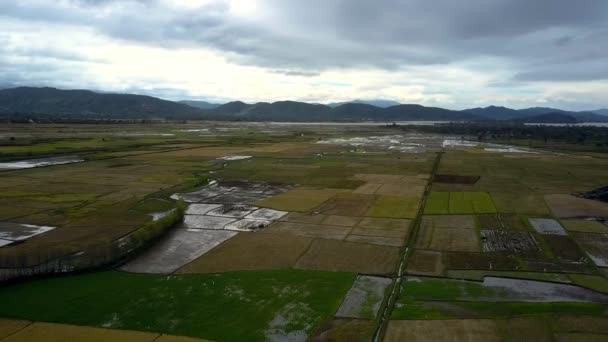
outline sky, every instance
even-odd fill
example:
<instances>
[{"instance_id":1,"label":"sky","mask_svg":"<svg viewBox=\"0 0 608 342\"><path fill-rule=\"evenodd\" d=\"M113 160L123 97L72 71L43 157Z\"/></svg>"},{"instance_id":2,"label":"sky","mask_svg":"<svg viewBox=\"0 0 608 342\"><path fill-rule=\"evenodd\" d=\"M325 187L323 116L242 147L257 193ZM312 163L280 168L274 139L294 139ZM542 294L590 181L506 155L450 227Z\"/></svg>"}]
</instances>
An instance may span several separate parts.
<instances>
[{"instance_id":1,"label":"sky","mask_svg":"<svg viewBox=\"0 0 608 342\"><path fill-rule=\"evenodd\" d=\"M383 99L456 109L499 105L517 108L548 106L572 110L588 110L608 107L608 1L602 0L306 0L0 0L0 87L37 86L144 94L172 100L186 99L222 102L237 100L248 102L290 100L325 103L362 99Z\"/></svg>"}]
</instances>

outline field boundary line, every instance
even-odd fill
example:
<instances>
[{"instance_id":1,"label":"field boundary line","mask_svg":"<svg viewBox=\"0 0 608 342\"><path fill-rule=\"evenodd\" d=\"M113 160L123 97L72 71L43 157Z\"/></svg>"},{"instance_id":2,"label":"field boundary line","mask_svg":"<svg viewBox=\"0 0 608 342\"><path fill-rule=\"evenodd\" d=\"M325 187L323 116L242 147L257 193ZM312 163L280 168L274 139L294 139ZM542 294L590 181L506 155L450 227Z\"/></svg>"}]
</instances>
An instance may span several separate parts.
<instances>
[{"instance_id":1,"label":"field boundary line","mask_svg":"<svg viewBox=\"0 0 608 342\"><path fill-rule=\"evenodd\" d=\"M12 336L16 335L17 334L36 323L37 322L32 321L28 321L30 322L16 331L13 332L8 335L7 335L1 339L0 340L1 341L3 341L7 339Z\"/></svg>"},{"instance_id":2,"label":"field boundary line","mask_svg":"<svg viewBox=\"0 0 608 342\"><path fill-rule=\"evenodd\" d=\"M393 282L392 288L384 306L379 312L381 312L377 320L378 325L371 341L378 342L383 340L393 310L400 292L400 287L402 280L405 266L414 248L410 248L410 245L416 241L420 228L426 202L430 193L434 177L439 167L442 156L444 152L440 151L436 155L432 170L424 192L420 202L416 217L414 218L411 226L412 228L406 239L406 243L401 256L401 260L398 267L396 276Z\"/></svg>"}]
</instances>

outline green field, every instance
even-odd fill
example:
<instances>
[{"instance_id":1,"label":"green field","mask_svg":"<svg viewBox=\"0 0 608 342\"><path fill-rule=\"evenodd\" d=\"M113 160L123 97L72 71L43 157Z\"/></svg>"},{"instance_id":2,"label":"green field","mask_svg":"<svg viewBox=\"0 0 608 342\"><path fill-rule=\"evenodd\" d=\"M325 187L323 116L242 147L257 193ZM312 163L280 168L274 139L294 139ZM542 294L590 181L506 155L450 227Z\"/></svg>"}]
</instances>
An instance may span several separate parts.
<instances>
[{"instance_id":1,"label":"green field","mask_svg":"<svg viewBox=\"0 0 608 342\"><path fill-rule=\"evenodd\" d=\"M309 334L315 327L333 314L355 279L354 274L344 273L289 271L251 272L206 275L164 276L127 274L118 272L106 272L36 281L21 285L10 286L0 289L0 300L4 303L0 309L0 316L12 318L156 332L196 337L219 341L261 340L275 328L286 333L299 332ZM273 320L279 323L273 328Z\"/></svg>"}]
</instances>

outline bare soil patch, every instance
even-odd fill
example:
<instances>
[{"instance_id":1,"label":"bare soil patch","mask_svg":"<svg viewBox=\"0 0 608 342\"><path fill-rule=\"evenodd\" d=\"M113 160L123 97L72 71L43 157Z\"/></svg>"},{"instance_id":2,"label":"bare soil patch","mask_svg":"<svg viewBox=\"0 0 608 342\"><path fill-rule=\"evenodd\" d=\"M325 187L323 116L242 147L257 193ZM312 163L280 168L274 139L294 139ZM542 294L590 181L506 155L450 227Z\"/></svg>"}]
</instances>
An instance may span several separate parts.
<instances>
[{"instance_id":1,"label":"bare soil patch","mask_svg":"<svg viewBox=\"0 0 608 342\"><path fill-rule=\"evenodd\" d=\"M311 243L311 238L279 233L242 233L227 241L205 255L193 261L180 269L177 273L208 273L251 270L265 270L288 269L295 265L298 259L305 251Z\"/></svg>"},{"instance_id":2,"label":"bare soil patch","mask_svg":"<svg viewBox=\"0 0 608 342\"><path fill-rule=\"evenodd\" d=\"M340 241L320 239L315 239L308 250L297 262L296 268L313 270L354 272L370 274L387 274L393 272L399 255L399 250L398 248Z\"/></svg>"}]
</instances>

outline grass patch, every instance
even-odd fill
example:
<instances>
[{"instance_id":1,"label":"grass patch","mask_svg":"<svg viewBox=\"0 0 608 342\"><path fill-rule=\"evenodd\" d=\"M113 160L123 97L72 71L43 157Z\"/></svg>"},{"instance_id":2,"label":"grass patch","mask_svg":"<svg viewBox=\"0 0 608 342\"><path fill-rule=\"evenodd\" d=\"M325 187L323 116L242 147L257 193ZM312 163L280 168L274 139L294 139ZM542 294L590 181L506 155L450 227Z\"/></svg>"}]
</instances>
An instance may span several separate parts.
<instances>
[{"instance_id":1,"label":"grass patch","mask_svg":"<svg viewBox=\"0 0 608 342\"><path fill-rule=\"evenodd\" d=\"M498 212L489 194L485 192L438 192L434 191L429 194L425 209L425 214L484 214Z\"/></svg>"},{"instance_id":2,"label":"grass patch","mask_svg":"<svg viewBox=\"0 0 608 342\"><path fill-rule=\"evenodd\" d=\"M608 279L601 276L594 275L576 274L571 274L567 276L576 284L596 291L601 292L608 293Z\"/></svg>"},{"instance_id":3,"label":"grass patch","mask_svg":"<svg viewBox=\"0 0 608 342\"><path fill-rule=\"evenodd\" d=\"M131 209L141 213L148 214L158 212L163 212L172 209L176 205L172 201L150 198L151 199L146 199L140 202Z\"/></svg>"},{"instance_id":4,"label":"grass patch","mask_svg":"<svg viewBox=\"0 0 608 342\"><path fill-rule=\"evenodd\" d=\"M431 214L449 214L449 192L431 192L428 197L426 203L424 213L428 215Z\"/></svg>"},{"instance_id":5,"label":"grass patch","mask_svg":"<svg viewBox=\"0 0 608 342\"><path fill-rule=\"evenodd\" d=\"M0 315L13 318L94 326L109 325L114 328L159 332L221 341L234 340L265 340L264 333L274 319L281 316L288 321L282 326L273 327L285 333L300 331L310 334L317 325L333 315L355 278L353 274L341 273L290 271L273 271L269 272L242 272L206 275L175 276L130 274L117 272L106 272L42 280L7 287L0 289Z\"/></svg>"}]
</instances>

